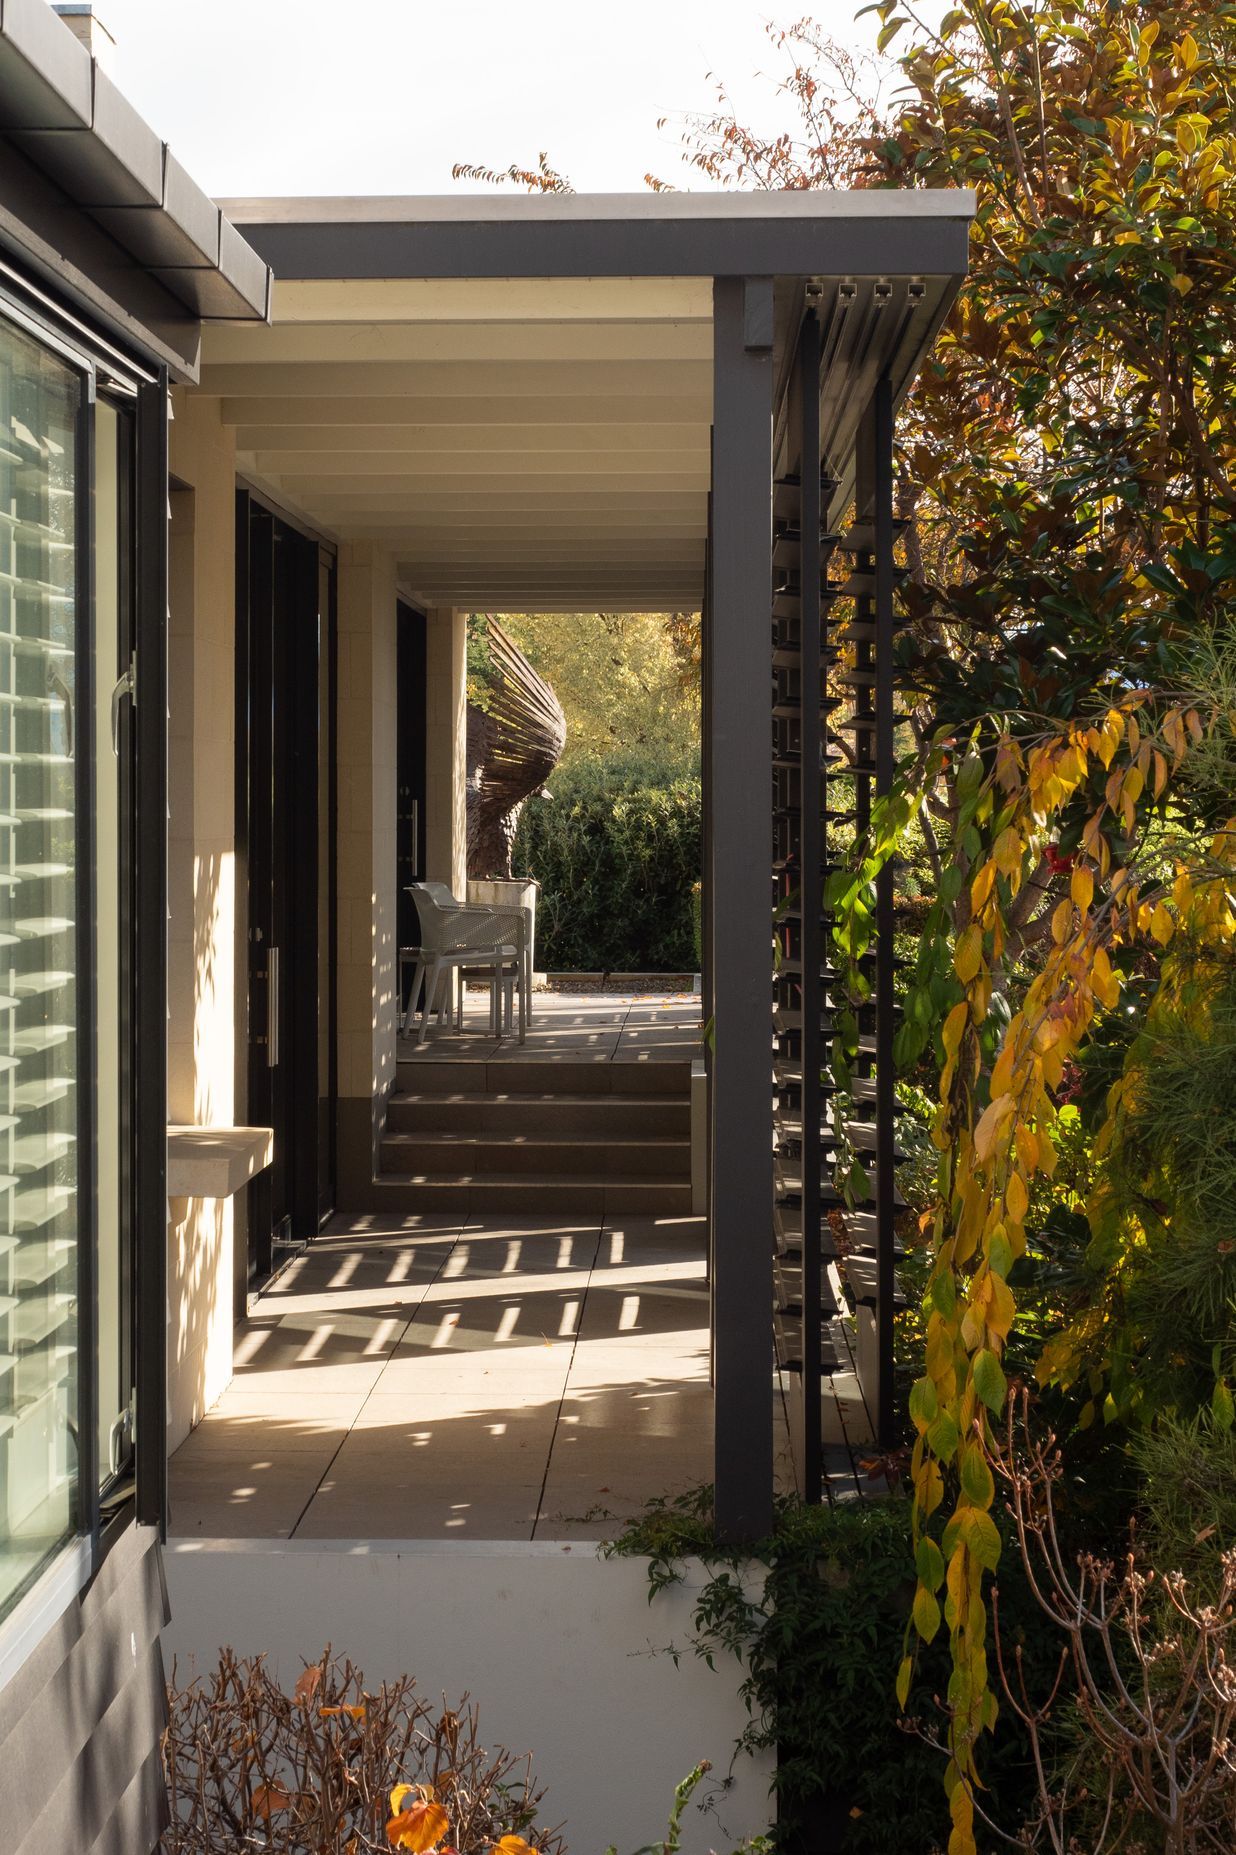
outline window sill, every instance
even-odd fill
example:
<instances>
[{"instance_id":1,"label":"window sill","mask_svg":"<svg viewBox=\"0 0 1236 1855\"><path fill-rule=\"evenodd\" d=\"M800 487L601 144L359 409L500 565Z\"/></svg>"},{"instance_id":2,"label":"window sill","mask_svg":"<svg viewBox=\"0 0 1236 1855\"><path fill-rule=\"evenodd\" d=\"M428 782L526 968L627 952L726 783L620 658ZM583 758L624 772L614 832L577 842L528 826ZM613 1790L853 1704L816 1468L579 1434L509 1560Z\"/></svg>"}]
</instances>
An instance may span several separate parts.
<instances>
[{"instance_id":1,"label":"window sill","mask_svg":"<svg viewBox=\"0 0 1236 1855\"><path fill-rule=\"evenodd\" d=\"M252 1178L269 1166L273 1157L273 1130L265 1127L198 1127L177 1125L168 1127L167 1193L170 1199L220 1199L235 1196Z\"/></svg>"},{"instance_id":2,"label":"window sill","mask_svg":"<svg viewBox=\"0 0 1236 1855\"><path fill-rule=\"evenodd\" d=\"M88 1582L91 1570L90 1540L82 1537L71 1542L48 1566L0 1625L0 1690L8 1683L38 1647Z\"/></svg>"}]
</instances>

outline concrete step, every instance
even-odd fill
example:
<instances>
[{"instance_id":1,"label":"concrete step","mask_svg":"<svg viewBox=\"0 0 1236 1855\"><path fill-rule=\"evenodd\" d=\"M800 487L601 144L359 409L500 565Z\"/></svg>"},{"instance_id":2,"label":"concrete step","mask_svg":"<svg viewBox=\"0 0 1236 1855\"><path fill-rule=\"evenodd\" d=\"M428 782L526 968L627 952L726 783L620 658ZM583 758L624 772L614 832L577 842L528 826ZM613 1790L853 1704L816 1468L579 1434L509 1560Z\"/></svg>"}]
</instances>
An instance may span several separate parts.
<instances>
[{"instance_id":1,"label":"concrete step","mask_svg":"<svg viewBox=\"0 0 1236 1855\"><path fill-rule=\"evenodd\" d=\"M484 1094L463 1092L457 1094L415 1093L393 1097L388 1106L387 1129L389 1134L457 1133L485 1139L492 1134L528 1134L551 1139L567 1134L587 1134L599 1139L631 1139L647 1135L690 1137L690 1098L681 1094L603 1094L529 1093L504 1091Z\"/></svg>"},{"instance_id":2,"label":"concrete step","mask_svg":"<svg viewBox=\"0 0 1236 1855\"><path fill-rule=\"evenodd\" d=\"M374 1210L394 1214L435 1211L456 1212L496 1212L516 1218L545 1212L571 1216L600 1217L612 1212L660 1217L691 1215L691 1185L668 1178L620 1178L579 1174L552 1178L525 1173L415 1175L381 1174L374 1184Z\"/></svg>"},{"instance_id":3,"label":"concrete step","mask_svg":"<svg viewBox=\"0 0 1236 1855\"><path fill-rule=\"evenodd\" d=\"M664 1178L690 1183L690 1142L687 1136L642 1135L629 1139L608 1135L563 1133L555 1136L486 1130L483 1134L461 1132L389 1133L382 1143L382 1170L384 1175L505 1174L522 1176L537 1175L549 1181L588 1174L617 1180Z\"/></svg>"},{"instance_id":4,"label":"concrete step","mask_svg":"<svg viewBox=\"0 0 1236 1855\"><path fill-rule=\"evenodd\" d=\"M419 1095L493 1094L630 1095L690 1096L691 1061L685 1057L614 1062L608 1056L576 1057L565 1054L439 1057L436 1050L424 1056L397 1056L397 1087L401 1093Z\"/></svg>"}]
</instances>

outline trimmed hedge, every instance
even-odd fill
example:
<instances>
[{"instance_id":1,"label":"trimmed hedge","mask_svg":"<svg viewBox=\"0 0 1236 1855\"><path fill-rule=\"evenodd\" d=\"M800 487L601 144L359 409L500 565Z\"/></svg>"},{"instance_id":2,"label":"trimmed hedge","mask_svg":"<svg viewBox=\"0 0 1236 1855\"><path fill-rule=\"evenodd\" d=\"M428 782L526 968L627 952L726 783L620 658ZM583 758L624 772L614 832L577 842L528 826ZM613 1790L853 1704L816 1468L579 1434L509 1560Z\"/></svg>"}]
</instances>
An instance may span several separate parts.
<instances>
[{"instance_id":1,"label":"trimmed hedge","mask_svg":"<svg viewBox=\"0 0 1236 1855\"><path fill-rule=\"evenodd\" d=\"M528 800L520 816L512 867L542 883L537 926L537 964L550 971L607 971L688 972L696 970L692 893L701 869L701 790L698 772L673 773L628 760L578 763L550 778L551 797Z\"/></svg>"}]
</instances>

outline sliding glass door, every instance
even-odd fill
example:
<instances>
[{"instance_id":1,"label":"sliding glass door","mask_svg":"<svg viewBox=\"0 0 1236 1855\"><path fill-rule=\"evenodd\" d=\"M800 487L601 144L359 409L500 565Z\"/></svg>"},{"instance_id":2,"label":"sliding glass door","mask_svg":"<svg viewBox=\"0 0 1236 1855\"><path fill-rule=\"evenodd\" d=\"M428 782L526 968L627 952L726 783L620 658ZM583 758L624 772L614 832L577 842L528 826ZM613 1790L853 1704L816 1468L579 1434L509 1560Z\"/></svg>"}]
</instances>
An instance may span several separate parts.
<instances>
[{"instance_id":1,"label":"sliding glass door","mask_svg":"<svg viewBox=\"0 0 1236 1855\"><path fill-rule=\"evenodd\" d=\"M0 299L0 1619L62 1546L84 1537L95 1555L109 1516L132 1497L135 1412L134 820L137 785L134 717L136 388Z\"/></svg>"},{"instance_id":2,"label":"sliding glass door","mask_svg":"<svg viewBox=\"0 0 1236 1855\"><path fill-rule=\"evenodd\" d=\"M88 502L83 439L84 380L81 373L0 319L0 1151L0 1611L6 1607L53 1550L76 1529L79 1504L79 1383L83 1275L89 1273L80 1238L81 1150L79 1136L78 912L82 825L75 775L81 544Z\"/></svg>"},{"instance_id":3,"label":"sliding glass door","mask_svg":"<svg viewBox=\"0 0 1236 1855\"><path fill-rule=\"evenodd\" d=\"M96 1378L97 1472L100 1489L110 1505L131 1486L135 1428L133 1128L132 1097L134 896L133 831L135 767L132 691L135 654L133 598L135 432L132 406L100 393L96 411L94 441L94 590L93 873L92 919L94 996L93 1033L97 1344Z\"/></svg>"}]
</instances>

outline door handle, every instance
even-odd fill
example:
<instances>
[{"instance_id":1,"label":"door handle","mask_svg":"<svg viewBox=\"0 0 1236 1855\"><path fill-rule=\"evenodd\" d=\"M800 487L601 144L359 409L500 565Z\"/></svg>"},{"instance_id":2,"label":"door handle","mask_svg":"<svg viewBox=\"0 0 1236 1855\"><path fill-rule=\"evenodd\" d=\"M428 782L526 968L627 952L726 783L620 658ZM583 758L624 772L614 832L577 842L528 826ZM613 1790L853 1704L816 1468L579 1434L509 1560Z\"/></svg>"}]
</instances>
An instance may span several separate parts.
<instances>
[{"instance_id":1,"label":"door handle","mask_svg":"<svg viewBox=\"0 0 1236 1855\"><path fill-rule=\"evenodd\" d=\"M111 736L113 753L119 757L119 727L121 703L126 694L136 702L136 653L130 659L129 669L116 681L111 696Z\"/></svg>"},{"instance_id":2,"label":"door handle","mask_svg":"<svg viewBox=\"0 0 1236 1855\"><path fill-rule=\"evenodd\" d=\"M266 1043L268 1068L275 1068L279 1062L279 985L280 967L278 946L270 945L267 950L267 1028Z\"/></svg>"}]
</instances>

